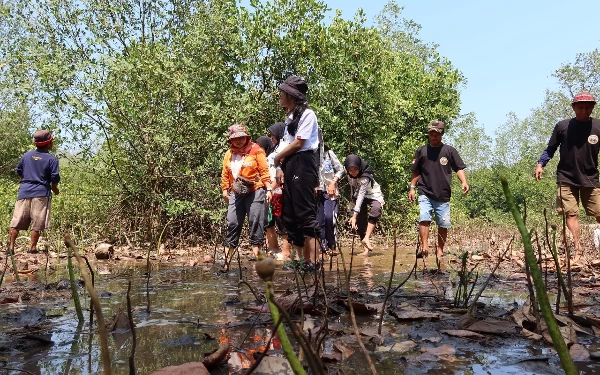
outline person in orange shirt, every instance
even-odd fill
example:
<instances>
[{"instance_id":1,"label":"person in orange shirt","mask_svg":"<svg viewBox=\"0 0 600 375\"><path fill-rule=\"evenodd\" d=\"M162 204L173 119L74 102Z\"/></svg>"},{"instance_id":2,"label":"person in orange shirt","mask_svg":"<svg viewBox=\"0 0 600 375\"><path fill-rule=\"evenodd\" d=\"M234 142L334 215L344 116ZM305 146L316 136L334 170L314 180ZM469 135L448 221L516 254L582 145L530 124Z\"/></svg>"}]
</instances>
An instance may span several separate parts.
<instances>
[{"instance_id":1,"label":"person in orange shirt","mask_svg":"<svg viewBox=\"0 0 600 375\"><path fill-rule=\"evenodd\" d=\"M229 137L228 141L230 148L224 155L221 177L221 185L223 198L228 204L227 220L228 224L225 240L225 246L229 248L229 254L233 254L233 250L238 246L245 217L248 217L250 237L253 255L250 260L255 259L264 243L265 224L268 205L273 197L265 151L258 145L252 142L251 137L247 132L244 125L234 124L228 128Z\"/></svg>"}]
</instances>

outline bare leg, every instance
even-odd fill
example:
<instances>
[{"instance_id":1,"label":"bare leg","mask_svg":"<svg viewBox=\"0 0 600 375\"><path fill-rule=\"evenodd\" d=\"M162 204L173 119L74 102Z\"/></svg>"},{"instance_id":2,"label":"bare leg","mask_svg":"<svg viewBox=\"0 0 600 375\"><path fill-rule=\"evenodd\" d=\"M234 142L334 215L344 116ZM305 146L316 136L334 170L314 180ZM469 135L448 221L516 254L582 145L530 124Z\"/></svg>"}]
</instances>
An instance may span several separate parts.
<instances>
[{"instance_id":1,"label":"bare leg","mask_svg":"<svg viewBox=\"0 0 600 375\"><path fill-rule=\"evenodd\" d=\"M370 237L375 228L375 224L373 223L368 222L364 237L361 242L362 242L363 247L364 251L361 255L366 256L368 256L369 252L373 250L372 244L370 242Z\"/></svg>"},{"instance_id":2,"label":"bare leg","mask_svg":"<svg viewBox=\"0 0 600 375\"><path fill-rule=\"evenodd\" d=\"M36 252L37 252L37 244L39 240L41 233L40 231L31 231L31 237L30 250Z\"/></svg>"},{"instance_id":3,"label":"bare leg","mask_svg":"<svg viewBox=\"0 0 600 375\"><path fill-rule=\"evenodd\" d=\"M270 251L278 251L279 249L276 231L275 232L275 227L270 227L266 229L266 238L267 246Z\"/></svg>"},{"instance_id":4,"label":"bare leg","mask_svg":"<svg viewBox=\"0 0 600 375\"><path fill-rule=\"evenodd\" d=\"M314 263L316 262L316 250L319 249L319 244L318 240L314 237L310 237L308 235L305 239L305 243L303 249L304 260L309 260Z\"/></svg>"},{"instance_id":5,"label":"bare leg","mask_svg":"<svg viewBox=\"0 0 600 375\"><path fill-rule=\"evenodd\" d=\"M421 248L424 256L428 255L428 239L430 222L426 221L424 221L419 223L419 231L421 242Z\"/></svg>"},{"instance_id":6,"label":"bare leg","mask_svg":"<svg viewBox=\"0 0 600 375\"><path fill-rule=\"evenodd\" d=\"M13 254L14 252L15 243L19 233L19 230L14 228L10 228L9 239L9 249L13 250Z\"/></svg>"},{"instance_id":7,"label":"bare leg","mask_svg":"<svg viewBox=\"0 0 600 375\"><path fill-rule=\"evenodd\" d=\"M259 245L252 245L252 250L254 257L258 257L260 248Z\"/></svg>"},{"instance_id":8,"label":"bare leg","mask_svg":"<svg viewBox=\"0 0 600 375\"><path fill-rule=\"evenodd\" d=\"M573 237L573 241L575 252L573 262L577 262L581 256L580 235L580 226L577 215L568 215L566 218L566 225Z\"/></svg>"},{"instance_id":9,"label":"bare leg","mask_svg":"<svg viewBox=\"0 0 600 375\"><path fill-rule=\"evenodd\" d=\"M438 227L437 246L437 255L439 256L443 256L443 250L446 242L448 230L449 229L445 228Z\"/></svg>"},{"instance_id":10,"label":"bare leg","mask_svg":"<svg viewBox=\"0 0 600 375\"><path fill-rule=\"evenodd\" d=\"M291 256L291 246L289 242L288 241L288 235L286 234L281 236L282 240L282 247L281 245L282 251L282 256L284 261L289 260L290 260Z\"/></svg>"}]
</instances>

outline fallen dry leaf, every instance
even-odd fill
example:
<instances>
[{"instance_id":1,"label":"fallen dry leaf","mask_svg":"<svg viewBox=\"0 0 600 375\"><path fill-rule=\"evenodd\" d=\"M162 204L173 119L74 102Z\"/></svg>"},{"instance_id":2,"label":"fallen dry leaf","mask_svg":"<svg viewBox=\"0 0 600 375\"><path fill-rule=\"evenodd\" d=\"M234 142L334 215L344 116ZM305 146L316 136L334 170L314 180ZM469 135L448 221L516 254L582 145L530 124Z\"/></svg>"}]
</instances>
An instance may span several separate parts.
<instances>
[{"instance_id":1,"label":"fallen dry leaf","mask_svg":"<svg viewBox=\"0 0 600 375\"><path fill-rule=\"evenodd\" d=\"M543 339L543 336L536 333L530 331L524 328L523 328L521 332L522 335L527 338L537 341Z\"/></svg>"},{"instance_id":2,"label":"fallen dry leaf","mask_svg":"<svg viewBox=\"0 0 600 375\"><path fill-rule=\"evenodd\" d=\"M573 360L580 361L586 361L590 359L590 355L589 351L582 345L580 344L574 344L570 347L569 351Z\"/></svg>"},{"instance_id":3,"label":"fallen dry leaf","mask_svg":"<svg viewBox=\"0 0 600 375\"><path fill-rule=\"evenodd\" d=\"M491 320L487 320L477 321L465 328L468 330L481 333L486 333L502 335L509 334L513 334L517 332L517 326L512 322L501 320Z\"/></svg>"},{"instance_id":4,"label":"fallen dry leaf","mask_svg":"<svg viewBox=\"0 0 600 375\"><path fill-rule=\"evenodd\" d=\"M419 345L418 344L411 340L406 340L408 341L405 341L386 346L379 346L376 350L380 352L389 352L404 353L409 351L417 347Z\"/></svg>"},{"instance_id":5,"label":"fallen dry leaf","mask_svg":"<svg viewBox=\"0 0 600 375\"><path fill-rule=\"evenodd\" d=\"M426 337L421 340L433 343L437 343L441 341L442 339L442 337L440 336L434 336L430 337Z\"/></svg>"},{"instance_id":6,"label":"fallen dry leaf","mask_svg":"<svg viewBox=\"0 0 600 375\"><path fill-rule=\"evenodd\" d=\"M398 320L402 321L403 320L412 320L429 319L427 318L434 319L440 319L440 314L438 313L431 312L418 310L414 308L409 307L401 310L400 309L390 310L390 314Z\"/></svg>"},{"instance_id":7,"label":"fallen dry leaf","mask_svg":"<svg viewBox=\"0 0 600 375\"><path fill-rule=\"evenodd\" d=\"M466 330L440 330L440 332L451 336L465 338L485 338L485 336L475 332Z\"/></svg>"},{"instance_id":8,"label":"fallen dry leaf","mask_svg":"<svg viewBox=\"0 0 600 375\"><path fill-rule=\"evenodd\" d=\"M421 348L421 352L430 354L438 356L444 356L451 355L455 354L455 349L451 346L447 344L444 344L438 347L433 347L425 346Z\"/></svg>"},{"instance_id":9,"label":"fallen dry leaf","mask_svg":"<svg viewBox=\"0 0 600 375\"><path fill-rule=\"evenodd\" d=\"M344 361L348 359L354 352L352 348L340 341L336 341L333 345L335 349L341 353L342 355L342 360Z\"/></svg>"}]
</instances>

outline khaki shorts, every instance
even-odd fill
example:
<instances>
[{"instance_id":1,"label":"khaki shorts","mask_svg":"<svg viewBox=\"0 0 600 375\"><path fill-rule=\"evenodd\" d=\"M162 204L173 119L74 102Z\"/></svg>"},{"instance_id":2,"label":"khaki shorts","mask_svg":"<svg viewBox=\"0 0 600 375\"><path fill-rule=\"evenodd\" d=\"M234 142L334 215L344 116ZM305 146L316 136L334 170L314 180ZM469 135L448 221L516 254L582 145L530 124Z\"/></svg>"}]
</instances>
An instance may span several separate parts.
<instances>
[{"instance_id":1,"label":"khaki shorts","mask_svg":"<svg viewBox=\"0 0 600 375\"><path fill-rule=\"evenodd\" d=\"M31 231L40 231L49 228L50 220L50 213L51 201L49 197L36 197L34 198L28 198L19 200L15 203L15 207L13 217L10 223L10 228L14 228L20 230L27 230L31 224Z\"/></svg>"},{"instance_id":2,"label":"khaki shorts","mask_svg":"<svg viewBox=\"0 0 600 375\"><path fill-rule=\"evenodd\" d=\"M566 185L558 185L557 191L556 208L559 215L577 216L579 212L579 201L581 201L587 215L596 217L600 217L600 188L586 187L578 187Z\"/></svg>"}]
</instances>

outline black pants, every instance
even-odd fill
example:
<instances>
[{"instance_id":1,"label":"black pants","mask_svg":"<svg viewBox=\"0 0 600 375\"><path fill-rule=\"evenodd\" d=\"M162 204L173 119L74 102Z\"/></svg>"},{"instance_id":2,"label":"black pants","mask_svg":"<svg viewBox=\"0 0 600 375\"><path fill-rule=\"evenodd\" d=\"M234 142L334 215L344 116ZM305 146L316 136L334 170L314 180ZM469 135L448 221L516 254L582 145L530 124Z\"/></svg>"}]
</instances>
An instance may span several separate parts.
<instances>
[{"instance_id":1,"label":"black pants","mask_svg":"<svg viewBox=\"0 0 600 375\"><path fill-rule=\"evenodd\" d=\"M382 207L380 201L364 198L356 221L357 231L362 241L366 235L366 230L369 222L375 224L379 221L382 213Z\"/></svg>"},{"instance_id":2,"label":"black pants","mask_svg":"<svg viewBox=\"0 0 600 375\"><path fill-rule=\"evenodd\" d=\"M288 233L288 241L295 246L302 247L306 236L318 238L320 234L319 226L317 220L317 203L315 195L315 189L318 184L318 174L317 151L305 151L303 152L298 152L288 157L283 167L284 175L283 204L282 216L284 224Z\"/></svg>"}]
</instances>

